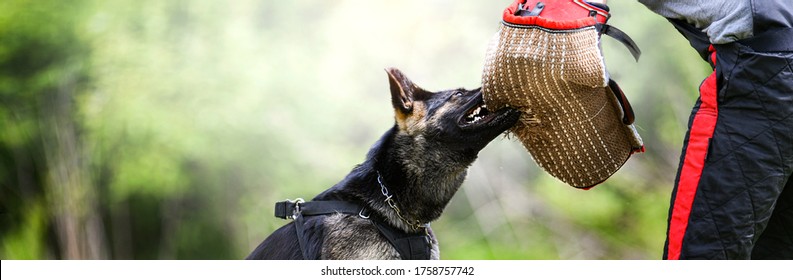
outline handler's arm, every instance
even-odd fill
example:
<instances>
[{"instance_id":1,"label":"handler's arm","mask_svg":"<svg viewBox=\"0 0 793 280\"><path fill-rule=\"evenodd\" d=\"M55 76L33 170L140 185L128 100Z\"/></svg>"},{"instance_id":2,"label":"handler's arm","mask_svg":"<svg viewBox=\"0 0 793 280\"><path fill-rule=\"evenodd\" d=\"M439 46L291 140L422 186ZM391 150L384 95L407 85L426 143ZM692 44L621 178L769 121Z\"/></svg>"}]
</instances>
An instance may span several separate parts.
<instances>
[{"instance_id":1,"label":"handler's arm","mask_svg":"<svg viewBox=\"0 0 793 280\"><path fill-rule=\"evenodd\" d=\"M753 27L752 10L748 0L637 0L653 12L670 19L682 20L705 32L709 38L711 44L723 44L753 36Z\"/></svg>"}]
</instances>

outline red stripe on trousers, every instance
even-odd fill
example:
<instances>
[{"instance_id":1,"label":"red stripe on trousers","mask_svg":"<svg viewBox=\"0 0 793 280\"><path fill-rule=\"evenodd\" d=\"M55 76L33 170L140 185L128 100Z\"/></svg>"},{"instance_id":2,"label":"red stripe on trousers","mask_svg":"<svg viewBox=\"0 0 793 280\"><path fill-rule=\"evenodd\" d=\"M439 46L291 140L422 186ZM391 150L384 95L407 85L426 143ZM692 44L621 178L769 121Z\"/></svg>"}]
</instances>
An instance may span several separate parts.
<instances>
[{"instance_id":1,"label":"red stripe on trousers","mask_svg":"<svg viewBox=\"0 0 793 280\"><path fill-rule=\"evenodd\" d=\"M693 202L704 166L710 140L713 134L716 125L718 112L717 103L717 87L715 69L704 81L700 87L700 107L695 116L691 127L683 164L681 169L669 227L667 259L676 260L680 258L683 239L687 228ZM711 59L715 63L715 50L711 47L712 54Z\"/></svg>"}]
</instances>

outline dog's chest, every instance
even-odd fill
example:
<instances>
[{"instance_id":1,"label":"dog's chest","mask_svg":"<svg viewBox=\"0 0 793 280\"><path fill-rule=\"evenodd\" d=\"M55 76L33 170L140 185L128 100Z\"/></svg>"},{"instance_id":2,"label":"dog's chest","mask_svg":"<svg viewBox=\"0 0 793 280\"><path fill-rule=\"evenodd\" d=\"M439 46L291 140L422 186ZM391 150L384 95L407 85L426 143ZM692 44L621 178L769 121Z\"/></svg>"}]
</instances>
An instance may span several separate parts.
<instances>
[{"instance_id":1,"label":"dog's chest","mask_svg":"<svg viewBox=\"0 0 793 280\"><path fill-rule=\"evenodd\" d=\"M321 259L401 259L400 254L378 230L370 220L351 215L340 214L336 214L327 217L324 222L324 232ZM439 252L437 242L433 234L430 234L431 246L431 259L439 259Z\"/></svg>"}]
</instances>

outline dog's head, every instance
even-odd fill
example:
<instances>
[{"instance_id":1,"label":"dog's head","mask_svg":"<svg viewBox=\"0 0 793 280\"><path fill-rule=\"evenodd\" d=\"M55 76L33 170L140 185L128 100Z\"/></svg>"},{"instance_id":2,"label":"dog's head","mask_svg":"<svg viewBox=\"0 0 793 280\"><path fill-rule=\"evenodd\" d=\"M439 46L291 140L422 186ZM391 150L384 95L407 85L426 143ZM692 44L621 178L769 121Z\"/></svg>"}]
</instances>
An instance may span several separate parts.
<instances>
[{"instance_id":1,"label":"dog's head","mask_svg":"<svg viewBox=\"0 0 793 280\"><path fill-rule=\"evenodd\" d=\"M388 72L392 102L395 112L395 119L400 132L415 137L420 137L430 141L438 142L450 149L475 155L491 141L517 122L520 112L511 108L504 108L494 112L486 107L483 100L481 89L468 90L462 89L457 89L434 92L427 91L416 85L397 69L388 67Z\"/></svg>"}]
</instances>

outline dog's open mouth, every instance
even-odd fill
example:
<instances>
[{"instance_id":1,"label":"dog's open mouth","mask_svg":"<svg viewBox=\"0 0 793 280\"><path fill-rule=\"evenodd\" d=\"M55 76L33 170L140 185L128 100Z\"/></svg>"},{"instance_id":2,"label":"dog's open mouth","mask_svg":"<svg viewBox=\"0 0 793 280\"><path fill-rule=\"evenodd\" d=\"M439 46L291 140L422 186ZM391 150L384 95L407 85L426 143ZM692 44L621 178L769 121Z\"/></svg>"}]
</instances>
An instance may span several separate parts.
<instances>
[{"instance_id":1,"label":"dog's open mouth","mask_svg":"<svg viewBox=\"0 0 793 280\"><path fill-rule=\"evenodd\" d=\"M462 125L470 125L481 122L485 122L492 117L489 111L484 103L482 103L467 111L462 120Z\"/></svg>"},{"instance_id":2,"label":"dog's open mouth","mask_svg":"<svg viewBox=\"0 0 793 280\"><path fill-rule=\"evenodd\" d=\"M505 108L494 112L487 108L480 94L471 100L466 107L468 108L458 121L459 126L463 129L467 130L498 125L504 117L508 114L511 109Z\"/></svg>"}]
</instances>

